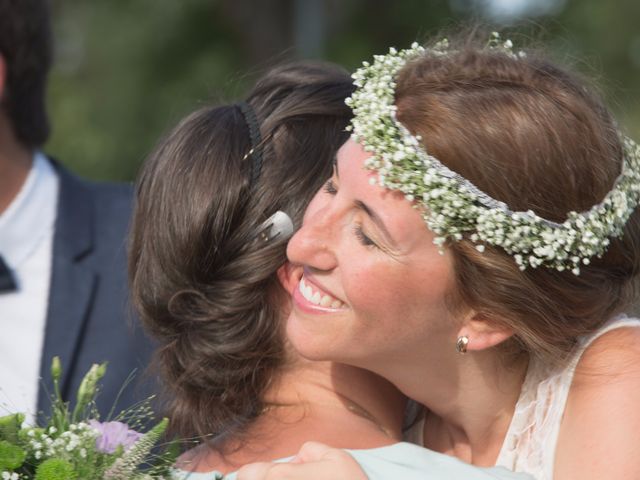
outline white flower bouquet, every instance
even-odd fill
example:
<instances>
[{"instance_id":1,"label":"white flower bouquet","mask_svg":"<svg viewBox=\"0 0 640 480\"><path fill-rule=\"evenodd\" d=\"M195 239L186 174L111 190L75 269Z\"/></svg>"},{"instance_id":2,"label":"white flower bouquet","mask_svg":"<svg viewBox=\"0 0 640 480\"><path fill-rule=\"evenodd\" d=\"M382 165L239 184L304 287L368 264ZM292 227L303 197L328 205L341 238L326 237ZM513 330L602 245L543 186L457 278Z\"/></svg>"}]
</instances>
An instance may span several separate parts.
<instances>
[{"instance_id":1,"label":"white flower bouquet","mask_svg":"<svg viewBox=\"0 0 640 480\"><path fill-rule=\"evenodd\" d=\"M111 421L101 422L94 402L99 382L106 372L106 364L94 364L84 377L78 390L74 409L70 410L69 403L62 400L58 384L62 370L59 359L54 357L51 369L55 390L52 399L52 414L42 427L24 425L25 416L20 413L0 417L0 480L146 480L170 478L170 470L178 454L177 444L167 443L161 448L157 446L168 425L168 419L162 419L144 434L137 431L154 419L148 399L131 409L121 412Z\"/></svg>"}]
</instances>

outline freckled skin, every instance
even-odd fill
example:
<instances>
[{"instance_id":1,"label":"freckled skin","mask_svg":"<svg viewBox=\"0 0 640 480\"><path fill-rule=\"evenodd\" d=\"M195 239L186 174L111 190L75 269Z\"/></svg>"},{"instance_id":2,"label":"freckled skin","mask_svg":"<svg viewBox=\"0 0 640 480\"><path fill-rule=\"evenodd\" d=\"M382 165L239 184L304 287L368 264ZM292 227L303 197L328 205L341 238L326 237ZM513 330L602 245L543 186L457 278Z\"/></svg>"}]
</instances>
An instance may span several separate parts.
<instances>
[{"instance_id":1,"label":"freckled skin","mask_svg":"<svg viewBox=\"0 0 640 480\"><path fill-rule=\"evenodd\" d=\"M450 256L439 253L420 215L402 195L369 183L373 173L363 168L364 161L369 155L354 140L349 140L338 152L337 172L328 188L318 191L307 210L302 227L290 241L287 253L291 262L304 265L314 282L346 304L345 310L329 315L314 315L297 307L295 303L287 324L287 334L294 347L303 355L312 359L333 360L364 367L382 374L411 365L422 365L430 361L438 363L437 353L445 343L449 347L455 341L456 323L445 306L445 295L451 289L453 275ZM358 201L363 202L380 217L390 234L395 245L391 244L366 212L353 204ZM359 227L367 239L364 243L356 231Z\"/></svg>"}]
</instances>

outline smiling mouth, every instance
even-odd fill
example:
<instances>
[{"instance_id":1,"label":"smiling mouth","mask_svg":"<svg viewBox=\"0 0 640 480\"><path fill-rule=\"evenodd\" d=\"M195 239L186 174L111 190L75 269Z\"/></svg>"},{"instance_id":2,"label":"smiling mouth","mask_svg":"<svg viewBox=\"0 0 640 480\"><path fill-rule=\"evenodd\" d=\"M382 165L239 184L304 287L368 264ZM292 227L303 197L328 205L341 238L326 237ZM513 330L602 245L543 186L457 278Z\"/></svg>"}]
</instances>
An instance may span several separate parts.
<instances>
[{"instance_id":1,"label":"smiling mouth","mask_svg":"<svg viewBox=\"0 0 640 480\"><path fill-rule=\"evenodd\" d=\"M325 292L319 291L315 285L308 284L303 276L300 280L298 288L301 295L310 303L321 307L335 309L341 309L345 307L345 304L341 301Z\"/></svg>"}]
</instances>

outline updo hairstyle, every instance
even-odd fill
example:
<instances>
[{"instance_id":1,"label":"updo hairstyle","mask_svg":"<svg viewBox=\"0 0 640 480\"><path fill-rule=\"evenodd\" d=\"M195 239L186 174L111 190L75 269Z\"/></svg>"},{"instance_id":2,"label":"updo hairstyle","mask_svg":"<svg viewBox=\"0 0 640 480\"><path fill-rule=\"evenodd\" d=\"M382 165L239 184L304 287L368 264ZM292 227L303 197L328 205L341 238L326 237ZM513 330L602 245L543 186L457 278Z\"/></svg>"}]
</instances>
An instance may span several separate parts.
<instances>
[{"instance_id":1,"label":"updo hairstyle","mask_svg":"<svg viewBox=\"0 0 640 480\"><path fill-rule=\"evenodd\" d=\"M285 263L286 239L260 240L261 224L279 209L289 214L297 229L307 204L330 174L336 151L347 138L345 128L352 114L343 101L354 90L348 73L331 65L306 62L276 68L259 80L246 101L254 109L260 126L262 165L256 183L251 181L254 158L246 156L252 147L248 125L238 105L201 108L184 119L160 143L147 160L139 178L130 247L129 274L134 304L143 324L158 343L155 361L166 391L165 400L173 431L183 438L237 436L265 409L264 393L285 362L281 321L286 312L286 297L275 272Z\"/></svg>"}]
</instances>

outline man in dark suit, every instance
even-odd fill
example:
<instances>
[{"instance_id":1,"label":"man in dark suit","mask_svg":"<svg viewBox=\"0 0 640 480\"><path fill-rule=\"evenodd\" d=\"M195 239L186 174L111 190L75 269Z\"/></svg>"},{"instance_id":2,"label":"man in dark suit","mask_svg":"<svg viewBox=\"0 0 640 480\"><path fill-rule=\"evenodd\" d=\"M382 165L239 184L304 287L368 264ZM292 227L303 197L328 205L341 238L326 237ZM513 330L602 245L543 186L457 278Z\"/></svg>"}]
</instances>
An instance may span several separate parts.
<instances>
[{"instance_id":1,"label":"man in dark suit","mask_svg":"<svg viewBox=\"0 0 640 480\"><path fill-rule=\"evenodd\" d=\"M149 359L151 345L127 313L126 234L131 211L132 194L130 186L91 183L78 178L39 151L50 133L45 105L46 82L51 60L51 36L48 0L0 0L0 323L0 411L48 411L49 395L53 390L50 373L51 358L57 354L62 360L61 392L65 399L72 399L84 374L93 363L108 361L108 368L98 400L98 408L105 416L118 398L118 410L146 397L147 388L140 388L135 381L121 392L128 377L137 369L139 378Z\"/></svg>"}]
</instances>

